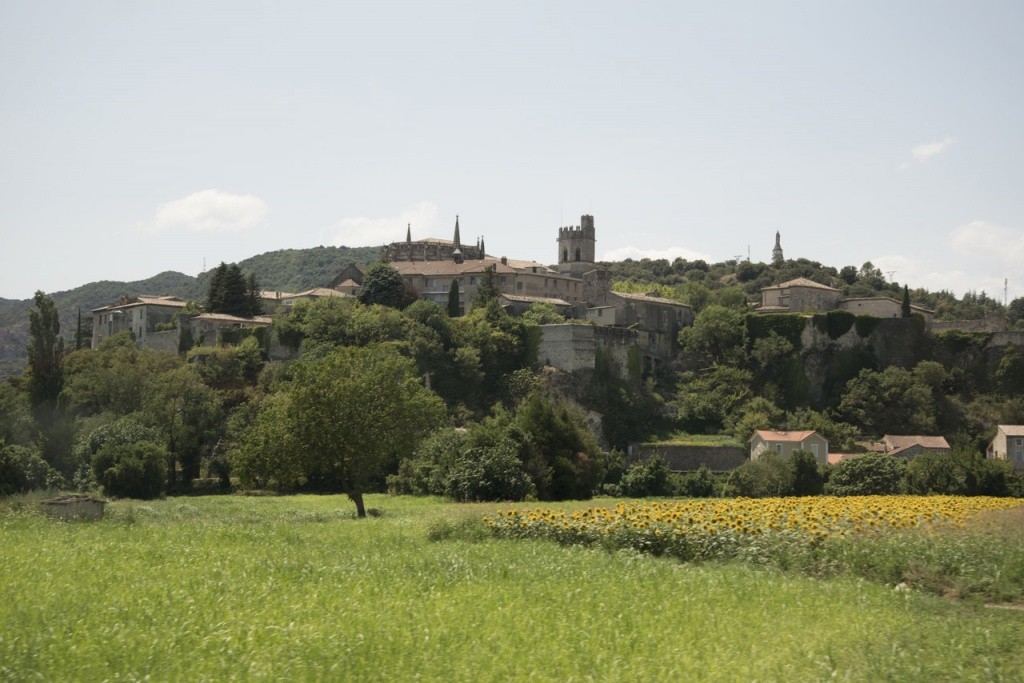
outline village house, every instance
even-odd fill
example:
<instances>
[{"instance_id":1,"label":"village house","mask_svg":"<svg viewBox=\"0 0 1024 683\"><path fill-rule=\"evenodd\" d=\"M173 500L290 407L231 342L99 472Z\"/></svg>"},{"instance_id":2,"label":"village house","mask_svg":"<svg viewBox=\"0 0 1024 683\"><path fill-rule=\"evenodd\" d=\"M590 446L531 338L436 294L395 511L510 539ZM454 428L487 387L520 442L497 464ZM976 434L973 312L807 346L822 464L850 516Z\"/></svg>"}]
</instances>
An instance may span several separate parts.
<instances>
[{"instance_id":1,"label":"village house","mask_svg":"<svg viewBox=\"0 0 1024 683\"><path fill-rule=\"evenodd\" d=\"M189 321L190 329L195 346L212 346L221 343L224 331L270 327L273 319L268 316L255 316L251 318L246 318L220 313L204 313L194 316Z\"/></svg>"},{"instance_id":2,"label":"village house","mask_svg":"<svg viewBox=\"0 0 1024 683\"><path fill-rule=\"evenodd\" d=\"M1013 464L1015 469L1024 469L1024 425L998 425L995 436L987 448L986 457L992 459L1006 460Z\"/></svg>"},{"instance_id":3,"label":"village house","mask_svg":"<svg viewBox=\"0 0 1024 683\"><path fill-rule=\"evenodd\" d=\"M185 300L171 296L160 296L141 295L133 297L124 296L117 302L92 310L93 320L91 347L96 349L104 339L123 331L130 331L140 348L155 348L177 351L178 335L175 322L177 315L188 305Z\"/></svg>"},{"instance_id":4,"label":"village house","mask_svg":"<svg viewBox=\"0 0 1024 683\"><path fill-rule=\"evenodd\" d=\"M884 452L895 457L899 457L909 460L925 452L944 454L950 453L950 447L946 439L941 436L915 435L893 435L885 434L882 440Z\"/></svg>"},{"instance_id":5,"label":"village house","mask_svg":"<svg viewBox=\"0 0 1024 683\"><path fill-rule=\"evenodd\" d=\"M754 310L759 313L777 313L826 312L832 310L847 310L854 314L878 318L898 318L902 316L902 303L894 298L884 296L843 298L840 290L813 281L806 278L797 278L780 284L766 287L761 290L762 300L761 305ZM931 326L935 314L933 310L911 303L911 313L920 315L924 318L927 328Z\"/></svg>"},{"instance_id":6,"label":"village house","mask_svg":"<svg viewBox=\"0 0 1024 683\"><path fill-rule=\"evenodd\" d=\"M828 440L814 430L794 431L784 431L756 430L750 438L750 454L751 460L755 460L767 453L774 453L780 456L787 457L798 451L805 451L811 453L822 466L828 462Z\"/></svg>"}]
</instances>

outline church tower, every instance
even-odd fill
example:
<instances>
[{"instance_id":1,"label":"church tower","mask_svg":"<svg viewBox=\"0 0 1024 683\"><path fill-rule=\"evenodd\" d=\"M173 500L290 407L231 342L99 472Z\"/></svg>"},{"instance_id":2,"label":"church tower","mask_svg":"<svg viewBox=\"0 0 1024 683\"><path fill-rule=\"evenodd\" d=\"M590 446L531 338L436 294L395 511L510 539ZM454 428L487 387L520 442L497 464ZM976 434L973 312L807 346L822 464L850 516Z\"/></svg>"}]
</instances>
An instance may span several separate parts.
<instances>
[{"instance_id":1,"label":"church tower","mask_svg":"<svg viewBox=\"0 0 1024 683\"><path fill-rule=\"evenodd\" d=\"M595 247L596 241L595 234L594 219L592 215L583 215L577 227L559 227L558 242L558 264L557 269L560 274L566 274L579 278L585 273L595 269Z\"/></svg>"},{"instance_id":2,"label":"church tower","mask_svg":"<svg viewBox=\"0 0 1024 683\"><path fill-rule=\"evenodd\" d=\"M775 245L772 252L772 264L778 265L784 262L783 252L780 239L780 234L777 230L776 235Z\"/></svg>"}]
</instances>

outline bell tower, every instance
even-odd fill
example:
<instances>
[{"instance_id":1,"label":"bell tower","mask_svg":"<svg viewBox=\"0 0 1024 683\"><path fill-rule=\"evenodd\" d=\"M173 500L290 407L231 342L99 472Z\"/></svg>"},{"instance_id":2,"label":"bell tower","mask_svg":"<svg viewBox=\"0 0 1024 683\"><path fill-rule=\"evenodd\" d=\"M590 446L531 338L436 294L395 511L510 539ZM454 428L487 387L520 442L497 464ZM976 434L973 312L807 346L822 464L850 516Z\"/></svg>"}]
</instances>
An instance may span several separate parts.
<instances>
[{"instance_id":1,"label":"bell tower","mask_svg":"<svg viewBox=\"0 0 1024 683\"><path fill-rule=\"evenodd\" d=\"M580 226L559 227L558 240L558 262L557 269L559 273L581 278L583 274L595 269L595 249L596 241L595 234L594 219L592 215L582 215L580 221Z\"/></svg>"}]
</instances>

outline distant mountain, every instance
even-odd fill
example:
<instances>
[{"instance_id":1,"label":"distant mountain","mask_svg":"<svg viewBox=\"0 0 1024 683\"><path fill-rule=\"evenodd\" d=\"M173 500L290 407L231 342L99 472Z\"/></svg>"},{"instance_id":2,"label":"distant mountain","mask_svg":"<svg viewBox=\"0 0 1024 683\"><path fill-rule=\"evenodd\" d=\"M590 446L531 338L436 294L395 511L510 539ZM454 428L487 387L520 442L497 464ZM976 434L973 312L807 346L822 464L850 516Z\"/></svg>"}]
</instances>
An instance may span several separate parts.
<instances>
[{"instance_id":1,"label":"distant mountain","mask_svg":"<svg viewBox=\"0 0 1024 683\"><path fill-rule=\"evenodd\" d=\"M268 252L239 262L242 272L254 274L263 289L296 292L327 285L344 267L352 263L369 263L379 259L381 247L320 247L305 249L293 249ZM66 291L51 293L59 313L62 334L73 343L78 312L82 312L83 322L90 318L92 309L114 302L124 295L169 295L201 301L205 298L212 270L195 277L172 271L166 271L150 278L133 282L99 281ZM0 298L0 379L18 374L25 368L29 328L29 311L33 306L33 300L12 300Z\"/></svg>"}]
</instances>

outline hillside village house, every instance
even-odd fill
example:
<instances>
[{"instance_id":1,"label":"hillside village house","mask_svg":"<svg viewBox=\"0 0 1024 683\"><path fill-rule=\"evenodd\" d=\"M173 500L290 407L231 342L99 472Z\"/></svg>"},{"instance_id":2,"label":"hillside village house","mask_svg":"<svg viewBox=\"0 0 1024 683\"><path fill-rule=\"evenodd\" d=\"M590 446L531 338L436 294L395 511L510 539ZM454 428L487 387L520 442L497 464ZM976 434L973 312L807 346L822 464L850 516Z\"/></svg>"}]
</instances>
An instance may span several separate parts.
<instances>
[{"instance_id":1,"label":"hillside village house","mask_svg":"<svg viewBox=\"0 0 1024 683\"><path fill-rule=\"evenodd\" d=\"M1024 425L998 425L996 435L987 448L986 457L993 459L1008 460L1017 470L1024 469Z\"/></svg>"},{"instance_id":2,"label":"hillside village house","mask_svg":"<svg viewBox=\"0 0 1024 683\"><path fill-rule=\"evenodd\" d=\"M847 310L854 314L880 318L899 318L902 314L902 302L886 296L843 298L840 290L813 281L806 278L798 278L779 284L761 289L762 300L761 305L754 310L760 313L778 313L823 312L833 310ZM927 326L931 326L935 313L930 309L911 304L911 312L922 315Z\"/></svg>"},{"instance_id":3,"label":"hillside village house","mask_svg":"<svg viewBox=\"0 0 1024 683\"><path fill-rule=\"evenodd\" d=\"M156 348L176 351L178 342L178 334L174 326L174 319L188 303L180 298L169 296L140 295L133 297L124 296L117 302L92 310L93 320L91 347L95 350L105 338L126 330L133 334L138 345L143 348Z\"/></svg>"},{"instance_id":4,"label":"hillside village house","mask_svg":"<svg viewBox=\"0 0 1024 683\"><path fill-rule=\"evenodd\" d=\"M756 430L750 440L750 456L752 461L769 452L786 457L798 451L810 452L821 465L828 463L828 440L814 430L796 431L784 431Z\"/></svg>"},{"instance_id":5,"label":"hillside village house","mask_svg":"<svg viewBox=\"0 0 1024 683\"><path fill-rule=\"evenodd\" d=\"M197 346L209 346L219 344L223 330L249 329L267 327L272 324L272 319L268 316L256 316L252 318L246 318L220 313L205 313L192 317L189 322L194 342Z\"/></svg>"},{"instance_id":6,"label":"hillside village house","mask_svg":"<svg viewBox=\"0 0 1024 683\"><path fill-rule=\"evenodd\" d=\"M891 435L885 434L882 441L884 452L895 457L900 457L909 460L923 453L928 452L942 454L950 453L950 447L946 439L941 436L915 435Z\"/></svg>"}]
</instances>

